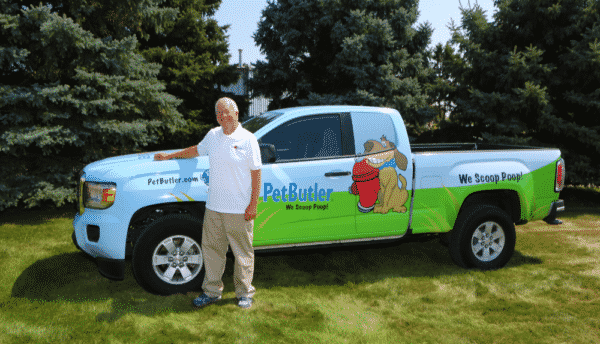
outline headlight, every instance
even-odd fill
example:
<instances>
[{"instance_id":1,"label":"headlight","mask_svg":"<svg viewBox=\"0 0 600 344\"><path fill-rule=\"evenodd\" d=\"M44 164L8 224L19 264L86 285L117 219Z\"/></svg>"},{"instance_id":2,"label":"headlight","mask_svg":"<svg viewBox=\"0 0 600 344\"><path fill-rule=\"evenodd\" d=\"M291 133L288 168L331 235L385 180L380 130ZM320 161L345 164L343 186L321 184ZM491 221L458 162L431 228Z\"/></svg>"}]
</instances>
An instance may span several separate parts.
<instances>
[{"instance_id":1,"label":"headlight","mask_svg":"<svg viewBox=\"0 0 600 344\"><path fill-rule=\"evenodd\" d=\"M79 215L83 214L85 210L83 199L83 194L84 196L83 190L85 183L85 173L82 172L77 187L77 199Z\"/></svg>"},{"instance_id":2,"label":"headlight","mask_svg":"<svg viewBox=\"0 0 600 344\"><path fill-rule=\"evenodd\" d=\"M113 205L116 195L116 183L101 182L103 183L85 181L83 184L83 203L85 208L98 209L104 209L108 208Z\"/></svg>"}]
</instances>

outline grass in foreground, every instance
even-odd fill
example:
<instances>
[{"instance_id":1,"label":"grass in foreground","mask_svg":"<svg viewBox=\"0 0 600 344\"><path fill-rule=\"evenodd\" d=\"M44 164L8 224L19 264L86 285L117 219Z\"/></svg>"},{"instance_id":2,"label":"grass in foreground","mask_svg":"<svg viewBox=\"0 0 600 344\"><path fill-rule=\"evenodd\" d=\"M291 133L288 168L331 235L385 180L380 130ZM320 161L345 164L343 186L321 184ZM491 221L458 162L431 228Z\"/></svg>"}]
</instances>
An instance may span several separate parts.
<instances>
[{"instance_id":1,"label":"grass in foreground","mask_svg":"<svg viewBox=\"0 0 600 344\"><path fill-rule=\"evenodd\" d=\"M0 225L0 309L0 343L38 342L125 343L176 343L199 342L230 343L256 342L261 343L517 343L596 343L600 336L600 207L585 202L574 208L567 201L567 212L561 214L563 226L549 226L540 220L518 227L516 254L505 268L495 271L464 270L453 264L445 247L436 239L418 238L393 245L264 255L257 257L254 283L258 290L254 307L246 311L237 308L234 302L232 273L233 261L229 257L224 277L225 287L224 302L201 310L193 310L190 303L197 293L164 297L148 294L136 284L129 265L124 282L113 282L100 277L94 263L77 251L71 242L71 213L30 211L24 216L17 214L6 217Z\"/></svg>"}]
</instances>

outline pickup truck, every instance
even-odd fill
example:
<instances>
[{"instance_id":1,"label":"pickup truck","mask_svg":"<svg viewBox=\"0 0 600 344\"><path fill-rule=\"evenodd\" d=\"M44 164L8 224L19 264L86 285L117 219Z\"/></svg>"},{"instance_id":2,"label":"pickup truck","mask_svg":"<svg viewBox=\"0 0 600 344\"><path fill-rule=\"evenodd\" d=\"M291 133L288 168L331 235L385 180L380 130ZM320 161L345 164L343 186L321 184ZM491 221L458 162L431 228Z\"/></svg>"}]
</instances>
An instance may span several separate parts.
<instances>
[{"instance_id":1,"label":"pickup truck","mask_svg":"<svg viewBox=\"0 0 600 344\"><path fill-rule=\"evenodd\" d=\"M263 165L260 195L254 227L254 251L322 247L329 245L375 243L399 239L410 235L426 233L441 234L453 262L464 268L497 269L505 265L513 255L516 239L515 226L534 220L544 220L550 224L558 224L557 212L564 210L564 202L558 198L565 179L565 165L558 149L476 143L452 144L410 144L402 116L395 109L357 106L314 106L274 110L241 123L242 127L254 133L259 143ZM72 236L75 246L96 259L100 274L115 281L124 279L125 259L130 257L135 280L148 292L165 295L200 289L204 274L201 242L204 208L210 184L208 156L155 162L153 153L139 153L109 158L89 164L83 169L78 188L78 210L73 220L74 231Z\"/></svg>"}]
</instances>

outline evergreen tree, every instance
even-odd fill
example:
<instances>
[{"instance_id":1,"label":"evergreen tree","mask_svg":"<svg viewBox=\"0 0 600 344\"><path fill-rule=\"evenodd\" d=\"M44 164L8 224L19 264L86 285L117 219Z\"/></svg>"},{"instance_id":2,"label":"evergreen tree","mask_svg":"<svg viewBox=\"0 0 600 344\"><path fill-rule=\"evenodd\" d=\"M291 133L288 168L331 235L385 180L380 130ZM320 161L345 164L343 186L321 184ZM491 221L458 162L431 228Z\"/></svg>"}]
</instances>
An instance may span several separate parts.
<instances>
[{"instance_id":1,"label":"evergreen tree","mask_svg":"<svg viewBox=\"0 0 600 344\"><path fill-rule=\"evenodd\" d=\"M477 5L469 8L461 8L462 24L458 26L453 25L453 42L458 44L460 53L466 58L467 64L456 68L455 77L460 84L453 119L464 127L474 128L485 141L501 143L526 144L559 147L568 165L568 183L600 183L600 118L597 114L600 110L600 0L496 0L497 11L492 22L487 22L484 11Z\"/></svg>"},{"instance_id":2,"label":"evergreen tree","mask_svg":"<svg viewBox=\"0 0 600 344\"><path fill-rule=\"evenodd\" d=\"M435 123L439 123L444 122L453 109L453 101L457 89L458 83L453 76L453 66L460 66L463 61L461 57L456 53L451 45L447 43L444 45L438 43L431 52L430 64L434 71L429 93L432 105L434 106L436 113Z\"/></svg>"},{"instance_id":3,"label":"evergreen tree","mask_svg":"<svg viewBox=\"0 0 600 344\"><path fill-rule=\"evenodd\" d=\"M51 201L58 205L75 200L76 172L85 164L108 156L138 151L157 139L163 130L174 130L185 123L176 108L182 102L164 91L166 87L156 79L161 65L146 62L136 51L136 37L124 34L122 39L98 38L69 18L51 12L50 7L41 5L22 9L20 1L0 0L0 210L23 202L29 207ZM79 10L85 14L87 10L83 7Z\"/></svg>"},{"instance_id":4,"label":"evergreen tree","mask_svg":"<svg viewBox=\"0 0 600 344\"><path fill-rule=\"evenodd\" d=\"M273 99L270 108L317 104L346 104L388 106L398 109L413 131L434 118L435 112L428 104L427 95L423 85L433 71L427 67L426 50L432 31L429 23L413 28L418 16L418 2L413 0L366 0L362 1L340 0L282 0L269 1L254 37L266 56L267 62L256 62L253 80L249 83L254 92Z\"/></svg>"},{"instance_id":5,"label":"evergreen tree","mask_svg":"<svg viewBox=\"0 0 600 344\"><path fill-rule=\"evenodd\" d=\"M420 132L414 143L466 142L471 142L475 140L477 132L470 127L465 127L450 120L454 111L456 98L461 85L456 77L456 70L465 67L465 61L462 56L454 51L454 48L448 43L444 44L438 43L435 47L428 52L428 62L434 73L430 75L428 80L424 85L430 98L430 103L436 114L434 119Z\"/></svg>"},{"instance_id":6,"label":"evergreen tree","mask_svg":"<svg viewBox=\"0 0 600 344\"><path fill-rule=\"evenodd\" d=\"M222 0L108 0L90 2L79 0L49 0L52 11L71 18L85 30L100 38L111 37L118 40L134 35L137 39L137 50L150 62L159 63L161 67L157 78L165 84L167 92L183 101L178 109L187 123L175 132L166 132L148 148L157 150L183 147L197 144L210 128L218 124L215 119L214 106L217 99L226 95L236 100L242 116L246 113L249 105L247 97L222 93L218 85L226 86L236 82L240 76L235 66L229 65L228 45L226 40L225 31L229 26L220 27L212 17L219 6Z\"/></svg>"},{"instance_id":7,"label":"evergreen tree","mask_svg":"<svg viewBox=\"0 0 600 344\"><path fill-rule=\"evenodd\" d=\"M226 40L225 31L229 26L219 27L215 19L211 18L222 0L168 0L165 5L176 8L180 11L172 27L161 34L154 34L149 40L139 39L139 49L149 62L161 63L162 67L157 79L165 82L167 91L184 101L178 109L187 121L183 129L167 136L167 140L156 146L157 149L186 147L197 144L212 127L217 126L214 108L216 101L225 95L235 100L240 111L240 117L246 115L249 105L249 97L226 94L214 86L227 86L237 82L242 75L242 71L229 63L228 44Z\"/></svg>"}]
</instances>

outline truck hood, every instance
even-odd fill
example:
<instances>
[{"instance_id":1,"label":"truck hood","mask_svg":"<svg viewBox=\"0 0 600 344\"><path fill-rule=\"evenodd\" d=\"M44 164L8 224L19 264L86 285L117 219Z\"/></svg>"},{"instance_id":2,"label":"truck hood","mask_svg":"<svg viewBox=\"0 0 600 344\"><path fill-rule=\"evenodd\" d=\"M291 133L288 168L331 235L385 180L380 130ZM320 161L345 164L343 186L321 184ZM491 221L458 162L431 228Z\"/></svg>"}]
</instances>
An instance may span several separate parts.
<instances>
[{"instance_id":1,"label":"truck hood","mask_svg":"<svg viewBox=\"0 0 600 344\"><path fill-rule=\"evenodd\" d=\"M107 182L116 182L149 175L156 176L177 173L190 174L195 171L209 169L208 156L199 157L188 159L173 159L165 161L154 161L154 155L159 152L172 153L179 150L169 150L167 151L148 152L111 157L91 163L84 168L85 178L90 181Z\"/></svg>"}]
</instances>

